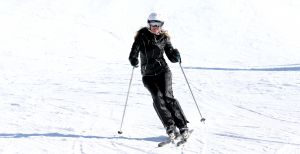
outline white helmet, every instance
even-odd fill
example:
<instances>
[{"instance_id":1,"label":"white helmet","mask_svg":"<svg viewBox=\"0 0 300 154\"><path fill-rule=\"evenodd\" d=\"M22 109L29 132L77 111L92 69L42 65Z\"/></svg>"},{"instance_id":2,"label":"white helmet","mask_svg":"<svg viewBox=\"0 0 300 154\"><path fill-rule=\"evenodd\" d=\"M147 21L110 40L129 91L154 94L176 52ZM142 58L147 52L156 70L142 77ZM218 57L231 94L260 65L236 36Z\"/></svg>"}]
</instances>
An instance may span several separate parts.
<instances>
[{"instance_id":1,"label":"white helmet","mask_svg":"<svg viewBox=\"0 0 300 154\"><path fill-rule=\"evenodd\" d=\"M154 12L150 14L147 21L148 23L153 22L161 22L163 25L164 21L164 20L161 14L158 14Z\"/></svg>"}]
</instances>

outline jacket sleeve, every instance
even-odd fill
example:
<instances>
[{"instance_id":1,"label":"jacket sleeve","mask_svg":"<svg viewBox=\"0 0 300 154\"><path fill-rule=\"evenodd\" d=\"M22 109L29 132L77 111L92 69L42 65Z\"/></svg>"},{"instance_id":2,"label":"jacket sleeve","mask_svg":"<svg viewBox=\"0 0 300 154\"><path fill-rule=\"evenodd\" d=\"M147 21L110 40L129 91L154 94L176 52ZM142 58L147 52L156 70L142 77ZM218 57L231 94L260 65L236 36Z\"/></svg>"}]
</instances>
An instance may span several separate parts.
<instances>
[{"instance_id":1,"label":"jacket sleeve","mask_svg":"<svg viewBox=\"0 0 300 154\"><path fill-rule=\"evenodd\" d=\"M134 41L132 45L131 51L129 56L129 60L132 66L137 66L139 62L138 59L139 54L140 50L141 43L139 42L141 42L139 34L136 35L138 36L136 36Z\"/></svg>"},{"instance_id":2,"label":"jacket sleeve","mask_svg":"<svg viewBox=\"0 0 300 154\"><path fill-rule=\"evenodd\" d=\"M176 49L174 49L172 45L169 37L167 37L166 42L166 44L164 48L166 54L169 60L174 63L179 62L181 62L181 59L179 51Z\"/></svg>"}]
</instances>

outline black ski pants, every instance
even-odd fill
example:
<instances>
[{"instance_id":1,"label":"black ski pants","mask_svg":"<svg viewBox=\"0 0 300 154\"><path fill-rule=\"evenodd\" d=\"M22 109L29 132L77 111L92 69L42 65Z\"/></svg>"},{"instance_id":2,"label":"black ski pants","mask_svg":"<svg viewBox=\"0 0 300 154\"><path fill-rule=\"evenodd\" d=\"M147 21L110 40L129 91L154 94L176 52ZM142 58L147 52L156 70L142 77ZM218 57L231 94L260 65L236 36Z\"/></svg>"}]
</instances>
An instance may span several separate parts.
<instances>
[{"instance_id":1,"label":"black ski pants","mask_svg":"<svg viewBox=\"0 0 300 154\"><path fill-rule=\"evenodd\" d=\"M173 95L172 84L172 75L170 70L167 71L155 76L143 76L143 78L142 78L144 86L148 89L151 94L153 101L153 105L155 109L155 110L163 124L166 129L173 128L178 127L179 129L182 128L187 127L187 122L188 122L180 106L179 102L175 99Z\"/></svg>"}]
</instances>

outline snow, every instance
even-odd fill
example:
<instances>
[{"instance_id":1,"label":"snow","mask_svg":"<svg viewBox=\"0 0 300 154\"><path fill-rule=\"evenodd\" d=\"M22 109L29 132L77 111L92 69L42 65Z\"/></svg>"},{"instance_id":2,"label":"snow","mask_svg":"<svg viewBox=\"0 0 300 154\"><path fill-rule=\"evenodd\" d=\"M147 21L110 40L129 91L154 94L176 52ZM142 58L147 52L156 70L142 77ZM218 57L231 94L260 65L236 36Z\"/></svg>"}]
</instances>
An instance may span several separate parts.
<instances>
[{"instance_id":1,"label":"snow","mask_svg":"<svg viewBox=\"0 0 300 154\"><path fill-rule=\"evenodd\" d=\"M185 153L220 154L236 153L279 154L300 154L300 63L299 26L300 3L296 0L231 0L225 1L219 0L161 1L155 0L129 1L107 0L11 0L9 1L0 1L0 114L0 153L9 154L28 153L32 154L49 153L87 154L98 153ZM129 63L128 58L134 35L139 28L146 25L146 17L154 10L163 13L166 18L165 27L170 33L173 44L181 53L184 69L202 114L206 119L206 123L201 123L199 114L178 64L169 63L172 70L174 95L179 101L190 123L189 127L195 130L187 144L181 147L170 145L157 149L157 144L166 138L165 131L153 108L150 94L143 86L139 69L135 69L126 112L121 135L117 134L120 126L132 68Z\"/></svg>"}]
</instances>

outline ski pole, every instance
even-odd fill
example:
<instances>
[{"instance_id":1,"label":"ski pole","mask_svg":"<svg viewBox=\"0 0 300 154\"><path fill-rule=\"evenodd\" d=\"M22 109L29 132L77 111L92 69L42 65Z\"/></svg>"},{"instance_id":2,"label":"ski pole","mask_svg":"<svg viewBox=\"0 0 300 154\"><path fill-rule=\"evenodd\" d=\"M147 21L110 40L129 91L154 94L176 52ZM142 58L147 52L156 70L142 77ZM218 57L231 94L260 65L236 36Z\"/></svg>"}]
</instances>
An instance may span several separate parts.
<instances>
[{"instance_id":1,"label":"ski pole","mask_svg":"<svg viewBox=\"0 0 300 154\"><path fill-rule=\"evenodd\" d=\"M181 69L186 81L192 96L195 103L197 107L199 114L201 118L201 120L200 121L204 123L205 122L205 118L203 118L197 103L192 91L186 76L183 69L181 65L181 61L179 64Z\"/></svg>"},{"instance_id":2,"label":"ski pole","mask_svg":"<svg viewBox=\"0 0 300 154\"><path fill-rule=\"evenodd\" d=\"M128 89L127 95L124 108L122 119L120 129L118 132L118 134L122 134L123 133L121 129L122 129L123 122L126 110L128 99L131 85L134 71L134 67L133 66L131 76Z\"/></svg>"}]
</instances>

